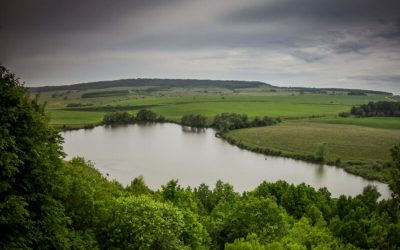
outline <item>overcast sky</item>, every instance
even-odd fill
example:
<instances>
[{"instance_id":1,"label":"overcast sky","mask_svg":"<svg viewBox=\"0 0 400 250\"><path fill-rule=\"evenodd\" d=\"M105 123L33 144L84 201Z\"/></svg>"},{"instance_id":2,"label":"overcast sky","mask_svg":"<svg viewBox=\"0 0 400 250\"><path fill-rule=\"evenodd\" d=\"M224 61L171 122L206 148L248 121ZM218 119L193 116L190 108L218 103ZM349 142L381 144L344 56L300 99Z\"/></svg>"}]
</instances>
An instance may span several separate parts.
<instances>
[{"instance_id":1,"label":"overcast sky","mask_svg":"<svg viewBox=\"0 0 400 250\"><path fill-rule=\"evenodd\" d=\"M214 79L258 80L280 86L337 87L375 89L400 93L400 0L394 0L176 0L84 0L34 0L8 0L0 3L0 62L18 75L28 86L55 85L126 78L189 78Z\"/></svg>"}]
</instances>

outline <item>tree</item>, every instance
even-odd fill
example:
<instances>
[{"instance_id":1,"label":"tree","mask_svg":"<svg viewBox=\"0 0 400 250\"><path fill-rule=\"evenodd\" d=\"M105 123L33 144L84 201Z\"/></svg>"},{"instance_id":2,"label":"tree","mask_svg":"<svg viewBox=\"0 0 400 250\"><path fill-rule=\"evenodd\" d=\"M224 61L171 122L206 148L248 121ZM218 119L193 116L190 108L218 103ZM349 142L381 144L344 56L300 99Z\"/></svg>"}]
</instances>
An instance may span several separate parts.
<instances>
[{"instance_id":1,"label":"tree","mask_svg":"<svg viewBox=\"0 0 400 250\"><path fill-rule=\"evenodd\" d=\"M99 172L95 169L93 163L86 161L82 158L74 158L69 162L64 164L61 170L63 178L62 183L62 189L63 196L62 200L66 213L71 219L71 223L70 227L78 234L85 236L85 242L93 241L92 246L87 248L93 248L93 245L98 245L97 240L100 229L105 224L104 220L107 216L114 204L114 199L123 196L123 187L118 183L109 181Z\"/></svg>"},{"instance_id":2,"label":"tree","mask_svg":"<svg viewBox=\"0 0 400 250\"><path fill-rule=\"evenodd\" d=\"M397 204L397 207L400 211L400 144L393 146L391 150L391 154L393 161L394 169L392 170L392 174L391 176L392 178L389 184L390 187L392 191L392 195L393 199Z\"/></svg>"},{"instance_id":3,"label":"tree","mask_svg":"<svg viewBox=\"0 0 400 250\"><path fill-rule=\"evenodd\" d=\"M184 125L194 127L205 127L206 125L206 117L198 114L197 115L189 114L187 115L182 116L181 120L181 124Z\"/></svg>"},{"instance_id":4,"label":"tree","mask_svg":"<svg viewBox=\"0 0 400 250\"><path fill-rule=\"evenodd\" d=\"M111 112L113 113L108 113L104 115L103 120L103 124L107 125L120 124L125 124L134 123L135 121L135 117L127 112Z\"/></svg>"},{"instance_id":5,"label":"tree","mask_svg":"<svg viewBox=\"0 0 400 250\"><path fill-rule=\"evenodd\" d=\"M234 208L224 230L226 232L228 241L232 241L238 238L245 237L249 234L254 233L258 235L265 242L269 242L282 236L285 234L288 228L288 217L285 211L276 204L272 199L259 197L250 197L241 200Z\"/></svg>"},{"instance_id":6,"label":"tree","mask_svg":"<svg viewBox=\"0 0 400 250\"><path fill-rule=\"evenodd\" d=\"M206 234L199 223L195 223L197 219L191 218L191 226L185 222L185 215L175 207L169 204L153 201L150 197L141 196L135 197L118 198L113 205L109 214L108 222L103 229L103 237L105 241L102 246L103 249L114 249L118 248L123 249L204 249L207 242Z\"/></svg>"},{"instance_id":7,"label":"tree","mask_svg":"<svg viewBox=\"0 0 400 250\"><path fill-rule=\"evenodd\" d=\"M150 110L144 109L140 110L139 110L136 116L136 120L139 121L145 122L150 121L156 121L157 119L157 114L154 112Z\"/></svg>"},{"instance_id":8,"label":"tree","mask_svg":"<svg viewBox=\"0 0 400 250\"><path fill-rule=\"evenodd\" d=\"M130 193L136 195L148 195L152 193L152 192L147 186L142 175L141 175L133 179L128 187L126 187L126 190Z\"/></svg>"},{"instance_id":9,"label":"tree","mask_svg":"<svg viewBox=\"0 0 400 250\"><path fill-rule=\"evenodd\" d=\"M0 194L0 248L69 248L71 243L68 238L70 233L67 227L69 219L64 213L64 209L60 201L59 185L61 178L59 170L62 165L62 156L61 145L62 139L55 130L48 126L46 117L43 108L27 97L25 88L19 82L17 78L4 67L0 66Z\"/></svg>"},{"instance_id":10,"label":"tree","mask_svg":"<svg viewBox=\"0 0 400 250\"><path fill-rule=\"evenodd\" d=\"M317 159L322 162L323 161L324 161L325 156L326 152L326 148L327 144L326 142L323 142L319 144L318 149L316 155Z\"/></svg>"},{"instance_id":11,"label":"tree","mask_svg":"<svg viewBox=\"0 0 400 250\"><path fill-rule=\"evenodd\" d=\"M249 127L249 123L247 115L243 114L229 113L221 113L223 114L219 114L214 117L213 126L214 127L219 131L223 132L234 129L244 128Z\"/></svg>"}]
</instances>

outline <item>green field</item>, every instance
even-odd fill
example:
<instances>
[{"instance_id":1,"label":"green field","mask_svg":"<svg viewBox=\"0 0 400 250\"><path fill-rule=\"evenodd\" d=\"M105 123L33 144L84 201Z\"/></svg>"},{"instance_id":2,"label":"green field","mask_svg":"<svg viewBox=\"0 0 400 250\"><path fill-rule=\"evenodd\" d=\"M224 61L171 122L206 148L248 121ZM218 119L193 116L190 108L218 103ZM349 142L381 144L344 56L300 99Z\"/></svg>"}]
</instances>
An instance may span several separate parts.
<instances>
[{"instance_id":1,"label":"green field","mask_svg":"<svg viewBox=\"0 0 400 250\"><path fill-rule=\"evenodd\" d=\"M391 161L390 150L392 146L400 142L400 130L374 128L350 125L332 124L326 124L310 122L286 122L275 126L234 130L227 133L228 138L234 139L237 144L242 144L250 148L257 149L255 148L268 149L280 152L284 155L308 156L316 156L324 143L324 160L327 162L334 162L338 161L345 169L351 172L372 178L383 180L387 179L388 172L383 175L377 172L374 165L377 162Z\"/></svg>"},{"instance_id":2,"label":"green field","mask_svg":"<svg viewBox=\"0 0 400 250\"><path fill-rule=\"evenodd\" d=\"M116 97L81 99L75 93L71 93L67 99L60 98L52 99L47 96L43 97L42 101L48 103L48 110L53 116L51 123L59 125L62 124L81 124L96 123L101 120L99 117L105 114L111 106L116 109L123 108L133 113L137 112L138 106L144 106L171 120L179 121L182 116L186 114L201 114L207 116L209 121L217 114L224 112L246 113L250 118L257 116L265 116L291 118L305 118L313 116L334 116L341 112L348 111L352 105L361 104L371 101L384 100L384 96L358 96L336 95L295 95L286 92L278 94L275 93L262 96L244 95L227 95L189 96L159 97L149 96L143 97L133 96L121 98ZM94 105L90 107L68 109L68 111L64 110L69 103L77 103L75 102L89 103ZM93 110L94 112L81 110ZM77 112L73 115L71 112Z\"/></svg>"},{"instance_id":3,"label":"green field","mask_svg":"<svg viewBox=\"0 0 400 250\"><path fill-rule=\"evenodd\" d=\"M104 113L102 112L94 112L74 111L54 110L50 110L49 109L48 114L50 118L50 124L54 125L57 127L62 127L60 126L66 125L72 127L77 127L82 126L88 124L97 124L101 122L104 115Z\"/></svg>"},{"instance_id":4,"label":"green field","mask_svg":"<svg viewBox=\"0 0 400 250\"><path fill-rule=\"evenodd\" d=\"M334 124L344 124L361 126L377 128L392 129L400 129L400 118L384 117L370 117L368 118L326 118L313 120L313 121L321 123Z\"/></svg>"}]
</instances>

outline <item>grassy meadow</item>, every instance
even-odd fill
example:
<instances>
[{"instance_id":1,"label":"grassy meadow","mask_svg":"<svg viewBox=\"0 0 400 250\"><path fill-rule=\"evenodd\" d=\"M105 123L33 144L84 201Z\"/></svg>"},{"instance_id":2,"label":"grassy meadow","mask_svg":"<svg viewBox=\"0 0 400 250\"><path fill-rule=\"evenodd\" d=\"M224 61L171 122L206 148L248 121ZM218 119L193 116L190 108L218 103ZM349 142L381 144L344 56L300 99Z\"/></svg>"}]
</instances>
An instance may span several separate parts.
<instances>
[{"instance_id":1,"label":"grassy meadow","mask_svg":"<svg viewBox=\"0 0 400 250\"><path fill-rule=\"evenodd\" d=\"M332 118L323 118L312 120L319 123L332 124L343 124L361 126L376 128L391 129L400 129L400 119L398 118L386 117L379 117L357 118L353 118L349 117L347 118L336 117Z\"/></svg>"},{"instance_id":2,"label":"grassy meadow","mask_svg":"<svg viewBox=\"0 0 400 250\"><path fill-rule=\"evenodd\" d=\"M80 91L48 92L40 94L40 102L45 103L51 117L51 123L57 126L74 124L75 125L96 124L100 122L103 115L111 111L126 111L134 113L143 108L150 109L170 120L179 121L184 114L199 114L207 116L209 122L217 114L225 112L245 113L251 118L258 116L267 116L293 119L315 117L333 117L341 112L348 111L352 105L362 104L372 101L378 101L386 99L382 95L352 96L341 94L300 94L296 92L284 91L277 92L249 91L245 92L231 91L194 90L185 92L173 90L167 93L154 93L145 96L132 91L130 95L122 96L112 96L89 98L80 98L91 91ZM77 108L68 108L67 104L76 103L90 104L92 106ZM113 92L122 88L112 88Z\"/></svg>"},{"instance_id":3,"label":"grassy meadow","mask_svg":"<svg viewBox=\"0 0 400 250\"><path fill-rule=\"evenodd\" d=\"M326 143L324 156L327 160L334 161L339 158L343 161L349 161L353 160L358 161L368 160L377 161L383 161L390 160L390 155L389 148L400 141L400 131L388 129L381 129L366 127L360 127L352 125L346 125L328 124L305 122L285 122L274 126L235 130L228 132L228 135L244 143L260 147L269 148L288 153L294 153L302 155L315 155L318 151L323 143Z\"/></svg>"},{"instance_id":4,"label":"grassy meadow","mask_svg":"<svg viewBox=\"0 0 400 250\"><path fill-rule=\"evenodd\" d=\"M332 163L342 167L349 172L373 179L378 179L382 181L387 181L390 174L388 167L383 163L391 161L390 148L400 142L400 130L394 129L382 129L380 125L373 127L375 123L372 123L367 126L359 126L343 124L332 124L312 122L297 121L295 122L285 122L275 126L235 130L228 132L225 136L232 141L246 148L256 151L268 150L278 152L282 155L302 159L306 159L312 157L317 157L323 151L323 157L325 162ZM398 123L400 119L396 119Z\"/></svg>"}]
</instances>

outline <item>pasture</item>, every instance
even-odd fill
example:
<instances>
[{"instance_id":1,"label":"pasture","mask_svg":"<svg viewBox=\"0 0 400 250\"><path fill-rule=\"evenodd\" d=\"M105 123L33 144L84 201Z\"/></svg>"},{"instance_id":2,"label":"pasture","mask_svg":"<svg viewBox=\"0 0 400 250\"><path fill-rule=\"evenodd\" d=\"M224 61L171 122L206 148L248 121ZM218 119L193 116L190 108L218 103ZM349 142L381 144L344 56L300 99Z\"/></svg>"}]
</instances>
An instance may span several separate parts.
<instances>
[{"instance_id":1,"label":"pasture","mask_svg":"<svg viewBox=\"0 0 400 250\"><path fill-rule=\"evenodd\" d=\"M258 116L262 116L281 117L291 119L297 119L301 118L334 116L341 112L348 111L352 105L362 104L371 101L385 100L382 95L370 96L325 95L310 94L306 95L293 94L289 92L283 92L279 93L269 93L259 96L239 94L225 95L183 96L134 96L136 95L125 96L86 98L82 99L75 93L70 93L71 96L61 94L60 98L49 98L49 95L42 97L42 102L47 102L48 110L53 116L51 124L80 124L97 123L102 119L98 118L111 110L122 110L134 113L139 109L144 108L150 109L170 120L179 121L182 116L186 114L199 114L207 116L209 122L217 114L225 112L230 112L247 114L251 118ZM90 107L76 108L65 108L70 103L79 103L92 104Z\"/></svg>"},{"instance_id":2,"label":"pasture","mask_svg":"<svg viewBox=\"0 0 400 250\"><path fill-rule=\"evenodd\" d=\"M391 160L390 152L390 148L394 145L400 142L400 130L375 128L369 127L339 124L327 124L312 122L295 121L297 122L285 122L275 126L234 130L227 133L226 136L232 139L238 144L242 144L251 149L267 149L280 152L284 155L294 155L304 159L308 156L316 156L323 151L324 162L334 162L350 172L366 177L384 181L388 179L389 171L385 168L383 163Z\"/></svg>"},{"instance_id":3,"label":"pasture","mask_svg":"<svg viewBox=\"0 0 400 250\"><path fill-rule=\"evenodd\" d=\"M400 129L400 118L394 117L379 117L357 118L349 117L347 118L336 117L332 118L325 118L315 119L311 121L322 123L331 124L343 124L361 126L377 128L390 129Z\"/></svg>"}]
</instances>

